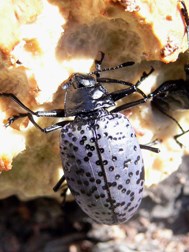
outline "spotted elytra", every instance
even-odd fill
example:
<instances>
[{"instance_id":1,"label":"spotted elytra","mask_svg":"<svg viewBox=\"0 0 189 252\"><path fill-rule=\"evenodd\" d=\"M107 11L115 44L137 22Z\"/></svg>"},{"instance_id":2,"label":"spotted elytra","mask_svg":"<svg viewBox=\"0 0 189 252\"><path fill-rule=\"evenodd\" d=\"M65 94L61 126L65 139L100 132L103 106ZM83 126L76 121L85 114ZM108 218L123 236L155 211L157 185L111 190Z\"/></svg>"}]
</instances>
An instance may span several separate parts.
<instances>
[{"instance_id":1,"label":"spotted elytra","mask_svg":"<svg viewBox=\"0 0 189 252\"><path fill-rule=\"evenodd\" d=\"M144 167L141 153L141 149L147 149L156 152L160 151L154 147L139 144L136 138L135 133L128 119L118 111L132 107L145 102L148 98L138 87L141 82L154 70L152 69L148 74L144 73L139 81L134 85L125 81L107 78L101 78L99 73L129 66L134 64L134 62L127 62L115 67L101 69L101 64L105 55L101 52L101 60L95 60L96 70L85 75L78 73L73 74L64 84L63 89L66 91L64 105L64 109L58 109L51 111L38 111L34 112L27 107L14 95L10 93L1 93L0 96L9 97L28 112L12 116L8 120L6 127L10 125L19 118L26 117L39 129L44 133L48 133L61 128L60 144L61 156L64 172L63 176L53 189L56 191L61 188L62 183L66 180L68 186L82 210L97 222L111 225L125 222L133 216L141 202L144 183ZM46 128L41 128L34 120L33 116L42 117L63 117L64 121L52 125ZM116 107L114 102L133 93L138 92L142 97L141 99ZM102 83L114 83L127 86L127 88L110 93L103 87ZM115 107L110 112L106 109L111 107ZM72 121L69 116L75 116Z\"/></svg>"}]
</instances>

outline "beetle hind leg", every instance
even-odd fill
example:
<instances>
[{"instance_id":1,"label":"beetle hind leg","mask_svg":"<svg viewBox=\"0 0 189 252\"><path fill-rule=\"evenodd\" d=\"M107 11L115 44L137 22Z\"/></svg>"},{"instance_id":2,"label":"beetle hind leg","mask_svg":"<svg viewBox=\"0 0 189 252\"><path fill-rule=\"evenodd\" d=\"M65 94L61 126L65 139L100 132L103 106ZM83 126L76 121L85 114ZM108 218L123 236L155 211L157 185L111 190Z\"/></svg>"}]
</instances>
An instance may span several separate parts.
<instances>
[{"instance_id":1,"label":"beetle hind leg","mask_svg":"<svg viewBox=\"0 0 189 252\"><path fill-rule=\"evenodd\" d=\"M67 184L63 184L66 180L64 175L63 175L56 184L53 188L54 191L56 192L60 190L62 190L61 194L62 200L62 205L64 205L66 201L66 194L68 190L68 188Z\"/></svg>"},{"instance_id":2,"label":"beetle hind leg","mask_svg":"<svg viewBox=\"0 0 189 252\"><path fill-rule=\"evenodd\" d=\"M178 145L182 148L184 145L177 139L180 137L184 135L189 132L189 128L188 130L184 131L181 133L174 136L174 139Z\"/></svg>"},{"instance_id":3,"label":"beetle hind leg","mask_svg":"<svg viewBox=\"0 0 189 252\"><path fill-rule=\"evenodd\" d=\"M53 189L56 193L62 186L62 185L64 182L66 180L64 175L63 175L56 184L53 188Z\"/></svg>"}]
</instances>

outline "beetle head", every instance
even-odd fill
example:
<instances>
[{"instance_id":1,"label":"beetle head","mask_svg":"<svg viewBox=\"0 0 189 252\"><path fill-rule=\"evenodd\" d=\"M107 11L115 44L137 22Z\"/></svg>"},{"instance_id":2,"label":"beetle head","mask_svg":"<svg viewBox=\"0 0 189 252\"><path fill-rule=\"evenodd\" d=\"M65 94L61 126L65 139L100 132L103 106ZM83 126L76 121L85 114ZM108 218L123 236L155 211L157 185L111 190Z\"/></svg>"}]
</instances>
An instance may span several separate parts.
<instances>
[{"instance_id":1,"label":"beetle head","mask_svg":"<svg viewBox=\"0 0 189 252\"><path fill-rule=\"evenodd\" d=\"M74 116L82 113L86 113L94 111L103 108L107 108L115 105L115 104L111 97L108 93L106 89L99 83L97 81L95 77L90 74L86 74L86 75L78 73L76 73L70 76L70 77L65 83L63 87L66 91L64 103L65 115L68 116Z\"/></svg>"},{"instance_id":2,"label":"beetle head","mask_svg":"<svg viewBox=\"0 0 189 252\"><path fill-rule=\"evenodd\" d=\"M63 87L63 89L66 89L70 87L70 86L74 86L72 87L76 89L80 88L93 87L97 84L95 83L97 83L95 78L91 75L87 74L73 73L75 74L72 74L66 82Z\"/></svg>"}]
</instances>

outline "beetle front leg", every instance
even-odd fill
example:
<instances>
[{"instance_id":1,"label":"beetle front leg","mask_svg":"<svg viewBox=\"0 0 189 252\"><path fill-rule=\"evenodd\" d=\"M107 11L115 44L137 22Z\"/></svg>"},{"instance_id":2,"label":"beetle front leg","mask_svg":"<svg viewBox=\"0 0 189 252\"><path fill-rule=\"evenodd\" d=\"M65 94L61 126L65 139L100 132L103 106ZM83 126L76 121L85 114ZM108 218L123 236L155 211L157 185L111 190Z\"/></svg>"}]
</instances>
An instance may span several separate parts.
<instances>
[{"instance_id":1,"label":"beetle front leg","mask_svg":"<svg viewBox=\"0 0 189 252\"><path fill-rule=\"evenodd\" d=\"M3 126L8 127L10 126L10 125L14 123L15 120L25 117L28 117L29 113L21 113L17 115L15 115L7 119L7 123Z\"/></svg>"},{"instance_id":2,"label":"beetle front leg","mask_svg":"<svg viewBox=\"0 0 189 252\"><path fill-rule=\"evenodd\" d=\"M33 125L44 133L48 133L56 130L61 128L68 123L72 121L66 118L65 117L65 121L59 122L50 126L46 127L47 128L43 128L38 124L36 123L34 119L32 114L28 113L24 113L26 114L19 114L15 116L9 118L7 124L6 122L5 127L7 127L11 125L14 121L20 118L27 117L28 117L28 118ZM43 116L47 116L48 112L49 111L40 111L40 113L43 112L45 112L45 115Z\"/></svg>"},{"instance_id":3,"label":"beetle front leg","mask_svg":"<svg viewBox=\"0 0 189 252\"><path fill-rule=\"evenodd\" d=\"M8 118L8 123L5 125L6 127L11 125L14 121L20 118L27 117L30 115L33 115L39 117L65 117L65 114L64 109L59 109L48 111L37 111L35 112L30 109L19 100L14 94L10 93L0 93L0 97L7 97L11 99L17 103L20 107L28 112L29 113L20 113L17 115L13 115L12 117Z\"/></svg>"},{"instance_id":4,"label":"beetle front leg","mask_svg":"<svg viewBox=\"0 0 189 252\"><path fill-rule=\"evenodd\" d=\"M143 74L140 79L135 85L133 85L129 88L117 91L110 93L111 96L114 101L118 101L118 100L123 98L135 92L139 93L145 98L143 99L147 99L147 97L143 91L138 88L138 87L154 70L152 67L149 73L143 72ZM125 86L126 85L130 86L130 83L125 82ZM120 84L124 84L124 82L122 81L120 81Z\"/></svg>"},{"instance_id":5,"label":"beetle front leg","mask_svg":"<svg viewBox=\"0 0 189 252\"><path fill-rule=\"evenodd\" d=\"M0 97L7 97L11 99L17 103L20 107L32 114L35 115L35 114L36 113L31 110L20 101L14 94L10 93L0 93Z\"/></svg>"},{"instance_id":6,"label":"beetle front leg","mask_svg":"<svg viewBox=\"0 0 189 252\"><path fill-rule=\"evenodd\" d=\"M119 112L123 110L130 109L128 108L134 107L138 105L140 105L144 103L146 103L146 102L148 98L149 97L141 99L140 99L133 102L131 102L118 106L112 110L110 111L113 112Z\"/></svg>"},{"instance_id":7,"label":"beetle front leg","mask_svg":"<svg viewBox=\"0 0 189 252\"><path fill-rule=\"evenodd\" d=\"M64 117L65 114L63 109L56 109L58 110L46 111L37 111L32 113L28 112L30 113L20 113L16 115L14 115L6 120L8 121L5 125L5 127L8 127L9 126L17 120L24 117L28 117L31 122L36 126L35 123L36 125L36 123L33 118L32 115L34 115L38 117Z\"/></svg>"}]
</instances>

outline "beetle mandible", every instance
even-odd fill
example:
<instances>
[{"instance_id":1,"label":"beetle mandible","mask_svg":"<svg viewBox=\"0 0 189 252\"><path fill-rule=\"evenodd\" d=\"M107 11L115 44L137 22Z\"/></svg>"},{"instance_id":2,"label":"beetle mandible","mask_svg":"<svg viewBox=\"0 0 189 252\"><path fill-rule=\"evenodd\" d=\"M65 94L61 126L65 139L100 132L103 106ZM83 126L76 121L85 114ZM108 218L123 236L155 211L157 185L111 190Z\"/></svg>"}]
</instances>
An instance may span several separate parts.
<instances>
[{"instance_id":1,"label":"beetle mandible","mask_svg":"<svg viewBox=\"0 0 189 252\"><path fill-rule=\"evenodd\" d=\"M86 74L74 73L64 82L65 98L64 109L58 109L51 111L38 111L34 112L27 107L14 95L10 93L1 93L0 96L8 97L12 99L28 112L9 117L6 127L10 125L16 120L23 117L27 117L37 128L46 133L59 129L61 129L60 144L61 157L64 171L64 175L53 189L57 191L66 179L69 188L74 196L76 201L84 211L93 219L98 222L110 225L125 222L133 216L141 202L144 183L144 167L141 153L141 149L147 149L156 152L160 151L156 148L145 145L139 145L132 127L129 121L120 111L145 102L148 98L138 87L141 82L153 72L153 68L148 74L144 72L140 80L134 85L125 81L108 78L101 78L100 73L134 65L134 62L127 62L115 67L101 69L101 65L105 54L101 52L101 59L95 61L96 71ZM35 121L33 116L42 117L63 117L64 121L57 123L45 128L41 128ZM107 108L114 106L116 101L133 93L138 92L142 97L141 99L118 106L108 112ZM115 83L128 86L127 88L109 93L107 91L101 83ZM74 116L74 120L70 120L70 116Z\"/></svg>"}]
</instances>

